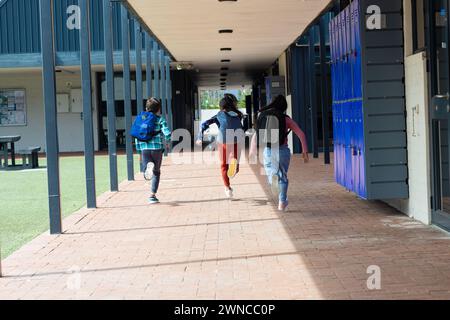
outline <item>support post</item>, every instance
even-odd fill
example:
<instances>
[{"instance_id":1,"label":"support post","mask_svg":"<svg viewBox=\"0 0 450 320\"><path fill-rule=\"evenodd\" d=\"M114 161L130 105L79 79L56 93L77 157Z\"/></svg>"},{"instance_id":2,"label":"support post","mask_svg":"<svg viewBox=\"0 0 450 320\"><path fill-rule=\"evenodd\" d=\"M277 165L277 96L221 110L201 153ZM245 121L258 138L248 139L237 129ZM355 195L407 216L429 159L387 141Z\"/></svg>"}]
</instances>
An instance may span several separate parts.
<instances>
[{"instance_id":1,"label":"support post","mask_svg":"<svg viewBox=\"0 0 450 320\"><path fill-rule=\"evenodd\" d=\"M144 110L143 105L143 83L142 76L143 72L142 67L142 36L141 27L138 20L135 18L135 40L136 62L136 91L137 113L139 114Z\"/></svg>"},{"instance_id":2,"label":"support post","mask_svg":"<svg viewBox=\"0 0 450 320\"><path fill-rule=\"evenodd\" d=\"M311 131L313 158L319 158L318 147L318 137L317 114L317 110L316 83L315 60L315 26L312 26L309 32L309 67L310 89L310 98L311 120Z\"/></svg>"},{"instance_id":3,"label":"support post","mask_svg":"<svg viewBox=\"0 0 450 320\"><path fill-rule=\"evenodd\" d=\"M162 111L162 115L165 117L168 124L170 127L170 119L168 118L167 107L167 100L166 102L167 96L167 84L165 57L164 51L162 50L161 49L159 56L160 54L160 59L162 67L161 68L161 93Z\"/></svg>"},{"instance_id":4,"label":"support post","mask_svg":"<svg viewBox=\"0 0 450 320\"><path fill-rule=\"evenodd\" d=\"M114 79L113 56L113 45L112 22L112 4L111 0L103 0L103 13L104 35L105 66L106 72L107 103L108 133L108 147L110 171L110 188L112 192L118 192L118 179L117 156L116 120L114 89Z\"/></svg>"},{"instance_id":5,"label":"support post","mask_svg":"<svg viewBox=\"0 0 450 320\"><path fill-rule=\"evenodd\" d=\"M124 102L125 120L125 127L126 131L125 133L126 145L127 173L128 181L134 181L134 158L132 140L131 134L132 120L131 92L130 49L130 22L127 9L123 4L121 10L122 39L123 67Z\"/></svg>"},{"instance_id":6,"label":"support post","mask_svg":"<svg viewBox=\"0 0 450 320\"><path fill-rule=\"evenodd\" d=\"M93 122L92 105L92 87L91 64L91 59L90 55L91 51L90 38L90 0L79 0L79 4L81 13L80 38L80 50L81 72L82 92L83 110L84 132L85 167L86 181L87 208L96 208L97 204L96 199L95 170L95 159L94 136Z\"/></svg>"},{"instance_id":7,"label":"support post","mask_svg":"<svg viewBox=\"0 0 450 320\"><path fill-rule=\"evenodd\" d=\"M157 42L153 40L153 53L154 73L154 84L153 89L154 95L155 97L160 99L161 98L161 94L160 89L163 85L160 81L160 70L162 69L160 65L160 61L159 47Z\"/></svg>"},{"instance_id":8,"label":"support post","mask_svg":"<svg viewBox=\"0 0 450 320\"><path fill-rule=\"evenodd\" d=\"M327 50L326 43L325 39L327 27L328 27L324 15L320 21L320 57L321 79L321 93L322 115L323 140L324 162L326 164L330 164L330 147L329 124L329 96L328 73L327 60L326 62Z\"/></svg>"},{"instance_id":9,"label":"support post","mask_svg":"<svg viewBox=\"0 0 450 320\"><path fill-rule=\"evenodd\" d=\"M163 50L161 50L159 54L160 54L161 68L161 94L162 112L162 116L165 118L170 129L172 129L170 120L167 108L167 87L165 61L165 54ZM170 146L168 145L165 151L164 155L167 156L169 152Z\"/></svg>"},{"instance_id":10,"label":"support post","mask_svg":"<svg viewBox=\"0 0 450 320\"><path fill-rule=\"evenodd\" d=\"M151 98L153 94L152 89L152 40L151 36L147 33L145 33L145 37L146 57L146 82L147 94L147 98Z\"/></svg>"},{"instance_id":11,"label":"support post","mask_svg":"<svg viewBox=\"0 0 450 320\"><path fill-rule=\"evenodd\" d=\"M173 129L173 120L172 99L172 86L170 70L170 64L171 60L169 56L165 56L165 74L166 102L166 107L169 120L169 126L172 131Z\"/></svg>"},{"instance_id":12,"label":"support post","mask_svg":"<svg viewBox=\"0 0 450 320\"><path fill-rule=\"evenodd\" d=\"M46 145L47 167L49 206L50 230L50 234L62 234L61 206L60 183L59 158L58 129L57 122L56 97L55 55L54 46L53 9L53 0L40 0L40 15L41 35L43 92L46 130Z\"/></svg>"}]
</instances>

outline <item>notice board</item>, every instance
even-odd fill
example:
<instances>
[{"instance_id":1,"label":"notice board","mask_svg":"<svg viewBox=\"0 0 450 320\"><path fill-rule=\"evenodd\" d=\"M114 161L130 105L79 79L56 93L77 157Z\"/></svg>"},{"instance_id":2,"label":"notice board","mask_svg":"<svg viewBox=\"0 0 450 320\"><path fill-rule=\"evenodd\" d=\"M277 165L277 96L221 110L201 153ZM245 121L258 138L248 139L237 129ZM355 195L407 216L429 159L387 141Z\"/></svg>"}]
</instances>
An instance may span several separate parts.
<instances>
[{"instance_id":1,"label":"notice board","mask_svg":"<svg viewBox=\"0 0 450 320\"><path fill-rule=\"evenodd\" d=\"M0 89L0 126L23 126L27 125L26 98L25 100L26 94L24 89Z\"/></svg>"}]
</instances>

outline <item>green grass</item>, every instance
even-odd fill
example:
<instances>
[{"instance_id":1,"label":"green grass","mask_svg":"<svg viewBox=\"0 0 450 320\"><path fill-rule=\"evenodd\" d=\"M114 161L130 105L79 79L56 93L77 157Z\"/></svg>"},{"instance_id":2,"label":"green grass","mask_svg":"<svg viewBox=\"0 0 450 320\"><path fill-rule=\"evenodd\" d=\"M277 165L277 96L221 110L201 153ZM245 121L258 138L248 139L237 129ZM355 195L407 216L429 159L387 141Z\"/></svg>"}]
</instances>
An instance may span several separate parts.
<instances>
[{"instance_id":1,"label":"green grass","mask_svg":"<svg viewBox=\"0 0 450 320\"><path fill-rule=\"evenodd\" d=\"M49 229L47 182L47 174L45 170L37 170L33 171L0 171L0 229L1 257L5 258L23 245ZM61 202L63 217L70 215L86 205L84 157L62 157L60 161ZM96 156L96 180L97 196L109 190L109 162L107 156ZM118 164L119 182L127 179L125 156L118 156ZM40 159L40 166L46 166L46 159ZM135 157L135 170L138 170L138 158Z\"/></svg>"}]
</instances>

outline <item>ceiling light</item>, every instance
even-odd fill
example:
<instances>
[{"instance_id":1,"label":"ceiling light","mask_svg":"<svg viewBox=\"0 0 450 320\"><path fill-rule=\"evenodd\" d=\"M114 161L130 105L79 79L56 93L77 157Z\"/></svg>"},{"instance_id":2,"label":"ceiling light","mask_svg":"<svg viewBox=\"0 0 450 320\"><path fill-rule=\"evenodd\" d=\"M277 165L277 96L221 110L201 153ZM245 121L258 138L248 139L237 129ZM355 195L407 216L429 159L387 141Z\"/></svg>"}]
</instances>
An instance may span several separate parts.
<instances>
[{"instance_id":1,"label":"ceiling light","mask_svg":"<svg viewBox=\"0 0 450 320\"><path fill-rule=\"evenodd\" d=\"M170 65L171 68L177 70L194 70L194 66L192 62L184 61L179 61L177 62L171 62Z\"/></svg>"},{"instance_id":2,"label":"ceiling light","mask_svg":"<svg viewBox=\"0 0 450 320\"><path fill-rule=\"evenodd\" d=\"M223 34L227 33L229 34L233 33L233 30L231 29L222 29L218 31L220 32L218 33Z\"/></svg>"}]
</instances>

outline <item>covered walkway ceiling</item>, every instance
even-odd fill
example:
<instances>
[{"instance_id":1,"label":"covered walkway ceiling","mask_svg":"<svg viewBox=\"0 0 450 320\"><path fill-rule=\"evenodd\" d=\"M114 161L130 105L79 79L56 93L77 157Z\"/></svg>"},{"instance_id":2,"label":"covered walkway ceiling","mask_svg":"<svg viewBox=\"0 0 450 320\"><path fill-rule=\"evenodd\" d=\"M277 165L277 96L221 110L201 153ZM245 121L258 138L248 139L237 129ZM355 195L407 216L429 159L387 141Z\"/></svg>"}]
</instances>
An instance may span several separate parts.
<instances>
[{"instance_id":1,"label":"covered walkway ceiling","mask_svg":"<svg viewBox=\"0 0 450 320\"><path fill-rule=\"evenodd\" d=\"M277 58L329 4L332 0L245 0L229 1L207 0L127 0L153 32L165 45L171 52L178 62L192 62L198 72L198 86L219 86L220 80L221 67L229 67L227 79L228 86L233 86L250 83L255 73L259 73L268 68ZM219 34L220 29L233 29L233 34ZM230 59L231 63L221 63L222 59ZM231 48L233 51L221 51L221 48Z\"/></svg>"}]
</instances>

